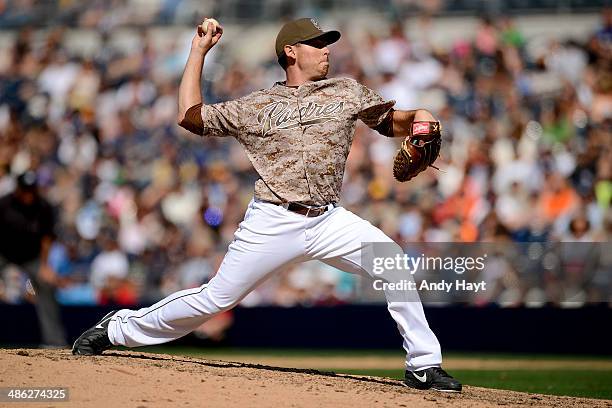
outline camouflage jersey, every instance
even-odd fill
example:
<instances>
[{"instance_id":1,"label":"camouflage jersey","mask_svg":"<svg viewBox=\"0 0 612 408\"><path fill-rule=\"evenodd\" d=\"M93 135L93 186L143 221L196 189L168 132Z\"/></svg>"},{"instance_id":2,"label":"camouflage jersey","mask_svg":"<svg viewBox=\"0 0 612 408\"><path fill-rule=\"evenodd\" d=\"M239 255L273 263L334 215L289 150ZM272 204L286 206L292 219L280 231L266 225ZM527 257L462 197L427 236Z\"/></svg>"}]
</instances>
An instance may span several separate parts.
<instances>
[{"instance_id":1,"label":"camouflage jersey","mask_svg":"<svg viewBox=\"0 0 612 408\"><path fill-rule=\"evenodd\" d=\"M355 132L356 120L360 119L371 128L378 127L391 110L396 101L385 102L378 94L354 80L345 78L334 78L305 83L297 87L289 87L277 82L272 88L258 91L232 101L209 105L202 105L203 135L214 136L233 136L241 143L260 178L255 184L255 198L271 202L292 201L313 205L322 205L339 201L346 161Z\"/></svg>"}]
</instances>

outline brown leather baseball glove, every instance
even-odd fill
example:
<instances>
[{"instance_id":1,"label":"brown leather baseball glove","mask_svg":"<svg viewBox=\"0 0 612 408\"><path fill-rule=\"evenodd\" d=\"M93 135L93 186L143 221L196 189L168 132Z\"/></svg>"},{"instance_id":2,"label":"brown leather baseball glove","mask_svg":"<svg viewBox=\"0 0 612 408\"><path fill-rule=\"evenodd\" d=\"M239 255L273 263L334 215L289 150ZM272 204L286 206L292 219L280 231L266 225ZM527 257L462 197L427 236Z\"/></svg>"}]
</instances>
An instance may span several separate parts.
<instances>
[{"instance_id":1,"label":"brown leather baseball glove","mask_svg":"<svg viewBox=\"0 0 612 408\"><path fill-rule=\"evenodd\" d=\"M396 180L403 182L408 181L430 166L438 168L432 165L438 157L441 145L441 124L436 121L416 121L412 123L410 134L402 143L401 147L395 156L393 168L393 174Z\"/></svg>"}]
</instances>

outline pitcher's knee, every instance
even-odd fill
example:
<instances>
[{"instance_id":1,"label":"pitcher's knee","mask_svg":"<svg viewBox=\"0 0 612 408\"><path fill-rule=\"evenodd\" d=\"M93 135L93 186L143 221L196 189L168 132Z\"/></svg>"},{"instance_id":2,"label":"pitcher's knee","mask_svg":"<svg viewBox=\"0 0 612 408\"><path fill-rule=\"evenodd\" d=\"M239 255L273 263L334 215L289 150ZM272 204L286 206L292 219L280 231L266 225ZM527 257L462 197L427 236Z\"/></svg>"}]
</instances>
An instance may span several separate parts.
<instances>
[{"instance_id":1,"label":"pitcher's knee","mask_svg":"<svg viewBox=\"0 0 612 408\"><path fill-rule=\"evenodd\" d=\"M240 301L232 298L227 298L217 299L209 295L209 303L211 307L211 313L214 314L220 313L231 309Z\"/></svg>"}]
</instances>

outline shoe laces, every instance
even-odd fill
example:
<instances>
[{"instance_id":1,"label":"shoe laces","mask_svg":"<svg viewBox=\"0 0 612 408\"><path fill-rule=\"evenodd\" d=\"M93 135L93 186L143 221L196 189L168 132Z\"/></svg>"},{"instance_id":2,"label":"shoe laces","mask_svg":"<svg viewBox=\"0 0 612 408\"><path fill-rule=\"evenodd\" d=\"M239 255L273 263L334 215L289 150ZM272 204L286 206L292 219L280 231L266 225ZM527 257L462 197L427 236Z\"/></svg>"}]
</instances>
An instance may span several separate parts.
<instances>
[{"instance_id":1,"label":"shoe laces","mask_svg":"<svg viewBox=\"0 0 612 408\"><path fill-rule=\"evenodd\" d=\"M445 370L440 367L433 367L432 370L437 374L443 377L452 378Z\"/></svg>"}]
</instances>

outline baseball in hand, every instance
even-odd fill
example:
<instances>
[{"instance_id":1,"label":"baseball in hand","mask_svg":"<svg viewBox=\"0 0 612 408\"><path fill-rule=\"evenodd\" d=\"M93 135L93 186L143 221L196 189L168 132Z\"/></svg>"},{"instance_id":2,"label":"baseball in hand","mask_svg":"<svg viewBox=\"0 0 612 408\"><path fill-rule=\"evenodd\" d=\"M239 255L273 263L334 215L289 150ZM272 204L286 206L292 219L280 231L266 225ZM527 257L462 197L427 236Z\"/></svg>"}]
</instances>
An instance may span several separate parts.
<instances>
[{"instance_id":1,"label":"baseball in hand","mask_svg":"<svg viewBox=\"0 0 612 408\"><path fill-rule=\"evenodd\" d=\"M207 32L207 28L209 24L213 24L212 31L212 35L215 35L220 25L216 19L212 18L206 18L198 28L198 33L201 37L203 35Z\"/></svg>"}]
</instances>

